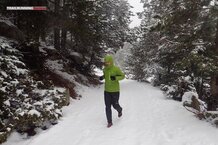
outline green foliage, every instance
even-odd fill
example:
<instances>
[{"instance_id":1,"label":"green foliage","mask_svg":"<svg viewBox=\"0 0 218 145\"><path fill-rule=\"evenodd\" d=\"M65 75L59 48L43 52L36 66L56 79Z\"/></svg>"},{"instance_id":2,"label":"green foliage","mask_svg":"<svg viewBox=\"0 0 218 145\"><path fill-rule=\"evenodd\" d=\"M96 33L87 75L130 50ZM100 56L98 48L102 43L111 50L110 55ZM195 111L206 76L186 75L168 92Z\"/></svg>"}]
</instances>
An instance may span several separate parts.
<instances>
[{"instance_id":1,"label":"green foliage","mask_svg":"<svg viewBox=\"0 0 218 145\"><path fill-rule=\"evenodd\" d=\"M0 132L0 143L2 143L6 141L7 139L7 133L5 132Z\"/></svg>"},{"instance_id":2,"label":"green foliage","mask_svg":"<svg viewBox=\"0 0 218 145\"><path fill-rule=\"evenodd\" d=\"M155 1L153 0L149 2L144 1L144 12L142 12L143 19L140 28L141 32L140 39L133 48L132 53L132 64L135 64L132 69L134 74L136 75L136 79L142 80L146 80L147 77L154 75L155 81L154 79L155 84L164 84L168 86L174 86L174 90L178 90L180 84L178 79L182 77L191 77L191 83L195 88L201 99L205 96L208 89L208 85L210 82L210 78L218 69L216 47L217 22L218 16L217 5L213 4L212 0L205 0L201 1L191 0L184 0L176 1L178 0ZM148 70L148 66L154 70L151 74ZM179 96L174 93L174 96Z\"/></svg>"},{"instance_id":3,"label":"green foliage","mask_svg":"<svg viewBox=\"0 0 218 145\"><path fill-rule=\"evenodd\" d=\"M1 98L0 103L0 142L4 141L13 129L22 133L28 133L28 135L33 135L34 129L37 128L44 128L51 124L55 124L62 115L61 108L67 104L67 97L66 90L62 88L46 87L43 83L39 81L35 81L31 76L29 71L26 66L22 61L22 57L21 52L13 48L14 42L13 42L1 37L0 39L1 45L1 50L2 54L0 57L0 94Z\"/></svg>"},{"instance_id":4,"label":"green foliage","mask_svg":"<svg viewBox=\"0 0 218 145\"><path fill-rule=\"evenodd\" d=\"M90 72L95 64L100 67L102 55L104 55L105 49L112 49L116 51L120 48L122 48L125 41L131 41L131 35L128 26L130 22L130 16L132 15L130 11L130 6L126 0L104 0L106 1L98 0L93 1L87 0L66 0L62 1L58 0L46 0L42 1L28 0L20 0L15 2L12 0L2 1L3 4L13 6L13 5L20 6L26 5L27 6L33 6L38 5L47 6L48 10L46 11L0 11L0 14L6 15L10 17L13 16L13 21L17 27L25 33L28 43L33 41L37 42L44 41L48 45L54 45L60 54L72 62L73 66L82 72ZM83 63L77 64L75 56L71 56L72 52L76 52L82 55Z\"/></svg>"},{"instance_id":5,"label":"green foliage","mask_svg":"<svg viewBox=\"0 0 218 145\"><path fill-rule=\"evenodd\" d=\"M160 77L158 76L162 69L159 64L155 63L157 62L157 54L159 47L160 33L155 31L153 26L159 23L158 22L157 20L152 17L158 18L155 12L156 6L159 3L155 1L150 2L152 3L147 2L144 4L145 8L144 12L142 13L143 17L142 23L140 27L133 30L136 34L136 36L139 39L135 39L135 42L131 50L131 54L129 60L130 69L134 79L136 79L140 81L147 81L147 78L152 77ZM159 8L158 11L160 10Z\"/></svg>"},{"instance_id":6,"label":"green foliage","mask_svg":"<svg viewBox=\"0 0 218 145\"><path fill-rule=\"evenodd\" d=\"M109 48L115 51L122 47L125 41L129 41L130 32L129 31L128 25L130 22L130 17L131 13L129 9L130 7L126 0L109 0L103 1L99 0L93 1L82 0L78 0L73 2L72 14L73 16L70 21L71 25L69 29L72 35L73 41L73 47L74 51L81 53L85 58L90 58L86 61L89 63L83 67L89 67L93 65L99 66L100 59L104 51ZM73 51L71 47L69 51Z\"/></svg>"},{"instance_id":7,"label":"green foliage","mask_svg":"<svg viewBox=\"0 0 218 145\"><path fill-rule=\"evenodd\" d=\"M180 69L184 70L191 69L189 73L195 73L196 69L202 68L203 64L201 63L207 63L206 59L207 60L211 60L214 56L213 55L209 55L211 48L214 43L214 38L216 30L214 26L215 22L214 21L212 26L211 23L215 17L210 18L210 11L206 10L210 8L209 3L211 2L207 1L182 1L178 2L174 1L171 2L169 10L172 14L172 15L167 14L163 15L162 24L163 28L161 32L164 46L162 52L159 53L161 58L165 53L165 61L163 61L161 65L170 67L170 69ZM205 70L210 70L211 65L204 65L206 66ZM182 66L176 64L182 64L188 68L179 68ZM167 60L172 59L169 61Z\"/></svg>"}]
</instances>

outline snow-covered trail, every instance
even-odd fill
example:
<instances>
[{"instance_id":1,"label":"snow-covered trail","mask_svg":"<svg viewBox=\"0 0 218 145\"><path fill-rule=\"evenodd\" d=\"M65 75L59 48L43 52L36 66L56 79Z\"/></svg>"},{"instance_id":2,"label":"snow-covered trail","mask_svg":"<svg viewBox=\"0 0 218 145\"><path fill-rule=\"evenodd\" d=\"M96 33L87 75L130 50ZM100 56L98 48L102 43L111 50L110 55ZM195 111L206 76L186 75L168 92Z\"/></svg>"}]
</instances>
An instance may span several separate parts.
<instances>
[{"instance_id":1,"label":"snow-covered trail","mask_svg":"<svg viewBox=\"0 0 218 145\"><path fill-rule=\"evenodd\" d=\"M182 107L181 103L171 100L167 100L159 89L153 87L148 84L140 83L129 80L125 80L121 82L121 90L120 103L123 108L123 114L122 118L117 118L117 112L113 110L113 125L110 129L105 126L107 125L104 107L103 92L103 85L98 88L87 87L83 87L80 91L83 97L82 99L78 101L72 100L71 105L64 110L64 116L58 124L45 131L44 131L29 139L21 139L15 132L4 145L81 145L156 145L218 145L218 129L203 121L200 121Z\"/></svg>"}]
</instances>

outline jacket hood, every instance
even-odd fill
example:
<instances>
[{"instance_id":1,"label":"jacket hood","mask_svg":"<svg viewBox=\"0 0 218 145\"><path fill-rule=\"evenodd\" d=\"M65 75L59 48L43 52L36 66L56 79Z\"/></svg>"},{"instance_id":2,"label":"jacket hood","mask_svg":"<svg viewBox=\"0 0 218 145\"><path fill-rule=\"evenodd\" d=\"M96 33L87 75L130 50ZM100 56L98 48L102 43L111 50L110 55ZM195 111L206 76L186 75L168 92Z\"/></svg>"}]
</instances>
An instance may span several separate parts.
<instances>
[{"instance_id":1,"label":"jacket hood","mask_svg":"<svg viewBox=\"0 0 218 145\"><path fill-rule=\"evenodd\" d=\"M112 67L114 64L113 57L110 55L106 55L104 58L104 62L110 62Z\"/></svg>"}]
</instances>

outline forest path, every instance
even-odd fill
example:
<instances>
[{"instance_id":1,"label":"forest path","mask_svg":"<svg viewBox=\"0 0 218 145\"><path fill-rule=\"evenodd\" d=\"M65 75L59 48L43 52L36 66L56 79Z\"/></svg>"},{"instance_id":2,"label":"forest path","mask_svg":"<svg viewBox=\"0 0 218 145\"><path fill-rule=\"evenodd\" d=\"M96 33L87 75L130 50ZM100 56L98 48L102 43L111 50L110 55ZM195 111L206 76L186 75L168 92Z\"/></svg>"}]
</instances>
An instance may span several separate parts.
<instances>
[{"instance_id":1,"label":"forest path","mask_svg":"<svg viewBox=\"0 0 218 145\"><path fill-rule=\"evenodd\" d=\"M35 136L28 139L21 139L17 133L13 133L9 140L3 145L113 145L189 145L217 145L218 139L218 130L205 121L200 121L189 112L182 107L181 103L172 100L168 100L159 89L151 86L151 85L130 80L121 81L121 87L120 104L123 108L123 116L120 118L117 117L117 113L113 108L113 125L110 129L106 127L107 123L106 119L103 95L103 84L99 87L81 87L80 92L83 97L79 100L72 100L71 105L65 108L64 109L64 116L58 124L45 131L41 132Z\"/></svg>"}]
</instances>

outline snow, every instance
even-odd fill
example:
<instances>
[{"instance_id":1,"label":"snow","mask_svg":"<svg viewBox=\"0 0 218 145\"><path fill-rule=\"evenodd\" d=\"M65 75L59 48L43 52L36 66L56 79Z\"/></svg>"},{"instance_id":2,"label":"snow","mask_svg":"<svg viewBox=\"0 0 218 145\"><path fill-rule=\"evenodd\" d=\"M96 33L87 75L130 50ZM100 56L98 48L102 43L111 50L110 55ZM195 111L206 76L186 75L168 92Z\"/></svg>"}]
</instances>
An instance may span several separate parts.
<instances>
[{"instance_id":1,"label":"snow","mask_svg":"<svg viewBox=\"0 0 218 145\"><path fill-rule=\"evenodd\" d=\"M1 71L0 73L6 78L8 77L8 76L5 71Z\"/></svg>"},{"instance_id":2,"label":"snow","mask_svg":"<svg viewBox=\"0 0 218 145\"><path fill-rule=\"evenodd\" d=\"M217 114L218 116L218 112L216 111L206 111L209 113L213 114Z\"/></svg>"},{"instance_id":3,"label":"snow","mask_svg":"<svg viewBox=\"0 0 218 145\"><path fill-rule=\"evenodd\" d=\"M153 79L154 81L155 76L154 75L152 76L147 78L146 80L150 83L152 83Z\"/></svg>"},{"instance_id":4,"label":"snow","mask_svg":"<svg viewBox=\"0 0 218 145\"><path fill-rule=\"evenodd\" d=\"M23 89L19 89L17 90L16 91L17 96L19 96L21 93L22 95Z\"/></svg>"},{"instance_id":5,"label":"snow","mask_svg":"<svg viewBox=\"0 0 218 145\"><path fill-rule=\"evenodd\" d=\"M22 116L26 113L24 112L20 112L19 115Z\"/></svg>"},{"instance_id":6,"label":"snow","mask_svg":"<svg viewBox=\"0 0 218 145\"><path fill-rule=\"evenodd\" d=\"M176 91L176 87L178 86L174 85L170 86L166 85L167 88L168 86L168 91L167 89L166 94L170 94L171 92L175 92ZM168 97L170 97L169 95Z\"/></svg>"},{"instance_id":7,"label":"snow","mask_svg":"<svg viewBox=\"0 0 218 145\"><path fill-rule=\"evenodd\" d=\"M45 53L47 52L43 49L46 49L55 50L54 46L49 45L44 42L41 40L40 41L41 46L39 46L39 50L44 53Z\"/></svg>"},{"instance_id":8,"label":"snow","mask_svg":"<svg viewBox=\"0 0 218 145\"><path fill-rule=\"evenodd\" d=\"M28 114L33 115L35 115L40 116L41 114L41 113L34 109L33 109L29 111Z\"/></svg>"},{"instance_id":9,"label":"snow","mask_svg":"<svg viewBox=\"0 0 218 145\"><path fill-rule=\"evenodd\" d=\"M8 106L10 106L10 104L9 100L5 100L7 101L4 101L4 104Z\"/></svg>"},{"instance_id":10,"label":"snow","mask_svg":"<svg viewBox=\"0 0 218 145\"><path fill-rule=\"evenodd\" d=\"M142 12L143 10L143 5L140 0L128 0L128 1L133 8L131 8L132 13L133 11L134 16L131 16L131 20L132 22L130 24L130 28L133 28L139 26L141 23L141 19L138 18L137 14L138 12Z\"/></svg>"},{"instance_id":11,"label":"snow","mask_svg":"<svg viewBox=\"0 0 218 145\"><path fill-rule=\"evenodd\" d=\"M42 106L43 104L43 102L42 101L38 101L32 105L37 106Z\"/></svg>"},{"instance_id":12,"label":"snow","mask_svg":"<svg viewBox=\"0 0 218 145\"><path fill-rule=\"evenodd\" d=\"M34 89L33 92L39 94L40 96L44 96L48 90L44 90Z\"/></svg>"},{"instance_id":13,"label":"snow","mask_svg":"<svg viewBox=\"0 0 218 145\"><path fill-rule=\"evenodd\" d=\"M53 61L51 60L47 60L46 64L45 65L56 74L58 74L60 77L70 81L71 82L75 82L75 75L72 75L66 72L64 72L62 71L64 66L63 66L62 62L63 64L63 62L57 60Z\"/></svg>"},{"instance_id":14,"label":"snow","mask_svg":"<svg viewBox=\"0 0 218 145\"><path fill-rule=\"evenodd\" d=\"M113 110L113 126L109 130L106 126L106 122L105 109L103 97L103 85L99 87L81 87L79 91L83 97L79 100L71 100L71 105L63 109L63 113L64 117L60 120L58 124L46 130L39 133L31 138L14 133L9 138L7 142L2 145L40 145L44 144L49 145L58 145L62 144L67 145L143 145L217 145L218 139L218 129L207 122L199 120L196 118L182 106L182 103L167 99L160 90L149 85L150 84L139 83L135 81L127 80L121 81L121 90L120 103L123 108L123 114L122 118L117 118L117 112Z\"/></svg>"},{"instance_id":15,"label":"snow","mask_svg":"<svg viewBox=\"0 0 218 145\"><path fill-rule=\"evenodd\" d=\"M17 79L14 79L14 80L9 83L16 85L20 83L19 82Z\"/></svg>"},{"instance_id":16,"label":"snow","mask_svg":"<svg viewBox=\"0 0 218 145\"><path fill-rule=\"evenodd\" d=\"M70 55L72 56L76 56L82 58L82 55L80 53L76 52L71 52Z\"/></svg>"},{"instance_id":17,"label":"snow","mask_svg":"<svg viewBox=\"0 0 218 145\"><path fill-rule=\"evenodd\" d=\"M11 131L11 128L7 128L7 131Z\"/></svg>"},{"instance_id":18,"label":"snow","mask_svg":"<svg viewBox=\"0 0 218 145\"><path fill-rule=\"evenodd\" d=\"M102 76L103 75L103 71L102 70L98 68L94 68L94 71L97 76Z\"/></svg>"},{"instance_id":19,"label":"snow","mask_svg":"<svg viewBox=\"0 0 218 145\"><path fill-rule=\"evenodd\" d=\"M1 76L0 79L0 81L3 81L4 80Z\"/></svg>"},{"instance_id":20,"label":"snow","mask_svg":"<svg viewBox=\"0 0 218 145\"><path fill-rule=\"evenodd\" d=\"M18 67L16 66L14 66L15 72L17 75L23 75L27 73L27 69L16 68Z\"/></svg>"},{"instance_id":21,"label":"snow","mask_svg":"<svg viewBox=\"0 0 218 145\"><path fill-rule=\"evenodd\" d=\"M0 19L1 24L2 23L6 23L8 26L17 27L15 25L8 20L6 19Z\"/></svg>"},{"instance_id":22,"label":"snow","mask_svg":"<svg viewBox=\"0 0 218 145\"><path fill-rule=\"evenodd\" d=\"M185 92L183 96L182 97L182 102L186 102L191 103L192 101L192 96L196 96L194 97L198 98L198 94L194 92Z\"/></svg>"},{"instance_id":23,"label":"snow","mask_svg":"<svg viewBox=\"0 0 218 145\"><path fill-rule=\"evenodd\" d=\"M218 5L218 2L216 0L212 0L210 3L211 6L215 6Z\"/></svg>"},{"instance_id":24,"label":"snow","mask_svg":"<svg viewBox=\"0 0 218 145\"><path fill-rule=\"evenodd\" d=\"M58 114L62 114L61 110L60 109L56 109L55 112Z\"/></svg>"},{"instance_id":25,"label":"snow","mask_svg":"<svg viewBox=\"0 0 218 145\"><path fill-rule=\"evenodd\" d=\"M190 76L186 76L185 78L184 76L184 81L187 82L191 82L191 77Z\"/></svg>"},{"instance_id":26,"label":"snow","mask_svg":"<svg viewBox=\"0 0 218 145\"><path fill-rule=\"evenodd\" d=\"M65 88L59 87L54 87L54 90L59 92L63 93L67 90Z\"/></svg>"},{"instance_id":27,"label":"snow","mask_svg":"<svg viewBox=\"0 0 218 145\"><path fill-rule=\"evenodd\" d=\"M1 88L0 89L2 92L6 92L6 86Z\"/></svg>"},{"instance_id":28,"label":"snow","mask_svg":"<svg viewBox=\"0 0 218 145\"><path fill-rule=\"evenodd\" d=\"M46 65L53 70L62 70L63 68L63 64L59 63L61 62L58 62L62 60L57 60L51 61L53 60L47 60Z\"/></svg>"},{"instance_id":29,"label":"snow","mask_svg":"<svg viewBox=\"0 0 218 145\"><path fill-rule=\"evenodd\" d=\"M48 53L42 48L44 47L39 47L39 51L45 54Z\"/></svg>"}]
</instances>

